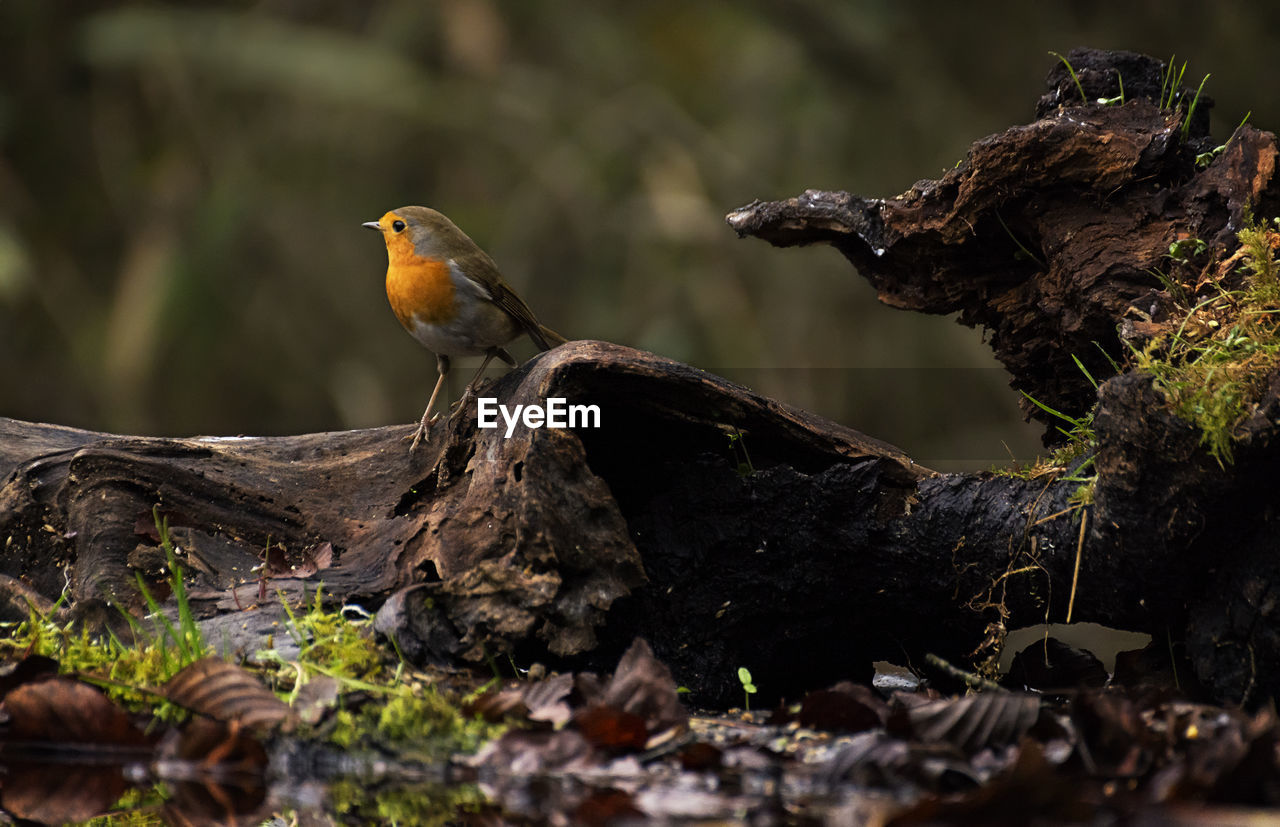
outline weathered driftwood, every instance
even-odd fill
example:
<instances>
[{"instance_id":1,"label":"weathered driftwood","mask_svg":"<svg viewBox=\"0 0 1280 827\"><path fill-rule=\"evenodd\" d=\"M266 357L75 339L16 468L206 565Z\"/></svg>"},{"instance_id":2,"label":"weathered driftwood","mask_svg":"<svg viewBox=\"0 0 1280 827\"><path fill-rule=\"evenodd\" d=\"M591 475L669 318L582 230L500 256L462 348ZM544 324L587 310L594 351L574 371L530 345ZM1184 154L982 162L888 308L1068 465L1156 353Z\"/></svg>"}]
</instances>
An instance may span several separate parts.
<instances>
[{"instance_id":1,"label":"weathered driftwood","mask_svg":"<svg viewBox=\"0 0 1280 827\"><path fill-rule=\"evenodd\" d=\"M479 430L472 400L438 423L425 447L410 457L404 427L280 438L158 439L114 436L0 419L0 562L11 609L26 607L20 588L53 598L70 570L75 598L130 600L136 568L155 573L150 509L159 503L200 582L196 593L207 612L226 614L321 579L332 596L383 607L378 621L414 659L472 660L511 650L523 661L550 657L606 663L639 634L704 702L740 698L735 668L748 665L772 692L791 694L865 671L872 658L915 661L925 650L962 660L1003 628L1064 618L1077 552L1083 552L1074 617L1153 633L1185 647L1198 675L1220 698L1264 697L1280 686L1280 648L1270 593L1280 575L1273 516L1278 386L1240 433L1236 464L1223 470L1202 452L1196 432L1167 413L1148 378L1132 374L1112 378L1096 393L1070 359L1078 355L1098 377L1123 350L1115 330L1133 308L1157 315L1164 299L1150 269L1177 238L1195 236L1226 250L1247 209L1270 216L1280 204L1274 136L1244 126L1205 170L1193 158L1206 147L1203 109L1183 141L1179 114L1157 108L1158 66L1138 56L1074 52L1071 58L1090 99L1114 96L1115 65L1121 65L1129 101L1123 106L1080 105L1073 82L1057 69L1036 121L981 140L958 169L889 201L825 192L745 207L728 216L734 229L781 245L831 242L897 307L960 314L961 322L984 325L1016 386L1073 415L1097 403L1098 485L1093 506L1068 509L1075 482L976 475L935 475L890 446L671 360L601 342L574 342L542 355L481 391L509 406L557 397L601 407L602 428ZM248 572L266 557L266 573Z\"/></svg>"}]
</instances>

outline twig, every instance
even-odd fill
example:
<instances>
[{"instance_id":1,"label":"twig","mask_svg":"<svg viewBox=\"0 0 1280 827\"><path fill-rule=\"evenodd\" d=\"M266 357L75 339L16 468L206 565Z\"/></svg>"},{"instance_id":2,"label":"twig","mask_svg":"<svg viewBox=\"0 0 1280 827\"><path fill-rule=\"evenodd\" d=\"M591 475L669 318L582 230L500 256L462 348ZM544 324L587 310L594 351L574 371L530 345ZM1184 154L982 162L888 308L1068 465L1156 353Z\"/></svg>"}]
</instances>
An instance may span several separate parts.
<instances>
[{"instance_id":1,"label":"twig","mask_svg":"<svg viewBox=\"0 0 1280 827\"><path fill-rule=\"evenodd\" d=\"M925 658L926 663L932 667L955 679L960 681L970 688L991 691L1002 691L1003 687L991 680L970 672L961 669L932 653L926 653Z\"/></svg>"}]
</instances>

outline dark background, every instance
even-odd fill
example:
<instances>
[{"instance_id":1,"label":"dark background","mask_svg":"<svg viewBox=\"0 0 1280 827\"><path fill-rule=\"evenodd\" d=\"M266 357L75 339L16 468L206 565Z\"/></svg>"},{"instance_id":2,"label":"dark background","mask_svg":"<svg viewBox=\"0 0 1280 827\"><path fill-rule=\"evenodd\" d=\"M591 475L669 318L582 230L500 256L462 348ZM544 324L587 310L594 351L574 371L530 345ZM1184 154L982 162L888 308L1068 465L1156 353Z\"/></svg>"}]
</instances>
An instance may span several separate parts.
<instances>
[{"instance_id":1,"label":"dark background","mask_svg":"<svg viewBox=\"0 0 1280 827\"><path fill-rule=\"evenodd\" d=\"M371 2L127 3L0 0L0 415L106 430L160 435L292 433L409 422L419 415L434 379L434 359L402 331L385 303L382 241L358 225L394 207L418 202L444 210L487 250L545 323L572 337L608 339L687 361L891 442L937 468L969 469L1036 455L1039 430L1022 423L1015 395L974 329L884 308L837 253L827 247L783 250L733 236L722 215L754 198L786 198L810 187L889 197L951 168L981 136L1029 120L1056 52L1080 46L1129 49L1189 61L1185 81L1215 98L1214 135L1224 139L1250 109L1255 126L1275 129L1280 78L1273 59L1280 17L1272 3L1022 3L749 1L585 2L578 0L375 0ZM470 369L465 362L449 388L456 399Z\"/></svg>"}]
</instances>

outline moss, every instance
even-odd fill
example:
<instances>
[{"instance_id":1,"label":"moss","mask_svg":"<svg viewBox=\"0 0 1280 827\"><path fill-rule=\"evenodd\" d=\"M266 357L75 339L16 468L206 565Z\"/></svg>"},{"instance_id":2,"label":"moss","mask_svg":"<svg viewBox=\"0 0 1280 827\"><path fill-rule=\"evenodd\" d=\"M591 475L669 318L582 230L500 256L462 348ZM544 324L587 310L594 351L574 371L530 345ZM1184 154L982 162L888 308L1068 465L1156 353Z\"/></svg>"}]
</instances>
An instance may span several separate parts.
<instances>
[{"instance_id":1,"label":"moss","mask_svg":"<svg viewBox=\"0 0 1280 827\"><path fill-rule=\"evenodd\" d=\"M388 691L388 696L376 703L365 703L355 710L339 710L327 728L329 742L344 749L361 748L376 749L429 762L440 760L452 754L474 752L484 743L501 733L505 728L468 714L453 700L433 686L403 684Z\"/></svg>"},{"instance_id":2,"label":"moss","mask_svg":"<svg viewBox=\"0 0 1280 827\"><path fill-rule=\"evenodd\" d=\"M1203 272L1217 271L1212 278L1199 277L1196 286L1183 285L1180 291L1168 290L1179 306L1180 314L1141 350L1134 353L1135 368L1151 375L1175 414L1201 431L1200 443L1221 466L1232 462L1235 433L1265 394L1270 376L1280 365L1280 295L1274 249L1280 245L1280 233L1249 221L1237 236L1241 248L1223 262L1210 264ZM1191 298L1199 285L1215 292L1192 305ZM1237 282L1237 289L1227 290L1222 282Z\"/></svg>"},{"instance_id":3,"label":"moss","mask_svg":"<svg viewBox=\"0 0 1280 827\"><path fill-rule=\"evenodd\" d=\"M350 749L359 739L364 729L354 713L347 709L340 709L334 712L327 740L334 745L343 749Z\"/></svg>"},{"instance_id":4,"label":"moss","mask_svg":"<svg viewBox=\"0 0 1280 827\"><path fill-rule=\"evenodd\" d=\"M459 813L479 811L487 803L485 798L475 785L455 785L447 786L415 784L411 786L389 786L371 790L356 781L343 780L331 784L328 792L330 809L350 822L406 825L441 825L459 823Z\"/></svg>"},{"instance_id":5,"label":"moss","mask_svg":"<svg viewBox=\"0 0 1280 827\"><path fill-rule=\"evenodd\" d=\"M283 604L288 617L287 630L300 649L295 660L287 660L271 649L256 654L269 683L286 698L296 692L310 675L321 674L335 678L339 687L338 705L317 728L298 736L323 739L343 750L365 750L405 762L438 765L454 753L471 752L504 729L467 714L450 694L437 688L427 676L406 669L390 649L374 639L371 618L346 616L342 611L326 608L321 589L312 598L297 608ZM166 546L178 609L178 627L158 614L159 607L148 596L152 628L129 618L135 637L129 644L110 634L93 635L85 628L59 623L54 612L44 616L32 609L26 621L1 627L7 633L0 641L0 658L14 660L33 653L56 659L62 671L100 677L105 692L129 709L169 719L186 714L146 690L159 688L187 663L207 651L178 582L183 574L168 545L167 526L158 521L162 544ZM373 792L354 784L347 800L355 813L371 821L410 824L444 823L455 817L462 804L482 800L478 792L450 789L424 797L421 790ZM157 788L130 792L112 814L94 822L104 824L153 824Z\"/></svg>"},{"instance_id":6,"label":"moss","mask_svg":"<svg viewBox=\"0 0 1280 827\"><path fill-rule=\"evenodd\" d=\"M325 610L322 588L317 590L310 605L305 613L295 613L285 602L285 608L289 618L289 632L299 647L298 661L305 666L317 667L321 671L341 680L365 681L375 679L385 670L386 652L374 639L370 622L366 620L351 620L338 611Z\"/></svg>"},{"instance_id":7,"label":"moss","mask_svg":"<svg viewBox=\"0 0 1280 827\"><path fill-rule=\"evenodd\" d=\"M185 591L182 571L169 537L167 520L161 518L157 507L153 515L170 572L170 588L177 604L179 623L176 628L163 614L140 578L139 585L149 609L150 629L121 610L132 631L133 641L127 644L111 632L92 634L88 628L70 623L60 624L54 613L42 614L31 608L27 620L11 628L11 633L0 641L0 659L16 659L33 653L58 660L60 672L105 678L100 686L106 694L133 711L149 710L164 719L180 716L181 711L140 690L161 686L183 668L211 651L196 626Z\"/></svg>"},{"instance_id":8,"label":"moss","mask_svg":"<svg viewBox=\"0 0 1280 827\"><path fill-rule=\"evenodd\" d=\"M125 792L112 808L111 814L93 818L83 823L88 827L159 827L167 822L160 815L160 808L167 799L162 784L149 788L134 788Z\"/></svg>"},{"instance_id":9,"label":"moss","mask_svg":"<svg viewBox=\"0 0 1280 827\"><path fill-rule=\"evenodd\" d=\"M1271 376L1280 368L1280 268L1274 255L1280 246L1280 221L1273 220L1270 226L1246 219L1246 227L1237 233L1238 249L1227 258L1211 261L1198 271L1191 261L1208 249L1199 239L1183 239L1170 246L1169 258L1179 276L1153 270L1175 308L1173 318L1140 350L1134 350L1130 363L1134 370L1150 374L1175 415L1199 429L1201 446L1222 466L1233 461L1236 432L1266 393ZM1067 441L1049 457L1015 469L991 469L997 474L1030 480L1075 469L1067 479L1082 482L1070 499L1073 504L1091 503L1095 476L1082 476L1096 447L1092 412L1078 418L1065 415L1028 396L1031 402L1063 422L1059 429Z\"/></svg>"},{"instance_id":10,"label":"moss","mask_svg":"<svg viewBox=\"0 0 1280 827\"><path fill-rule=\"evenodd\" d=\"M71 624L60 625L52 616L44 616L32 610L27 621L10 627L12 631L0 641L0 660L15 660L30 654L48 657L58 661L61 673L79 673L108 679L99 686L106 694L132 711L160 711L156 698L131 687L159 687L183 666L161 632L149 636L141 627L136 630L136 641L130 646L113 635L94 635L85 627L76 627Z\"/></svg>"}]
</instances>

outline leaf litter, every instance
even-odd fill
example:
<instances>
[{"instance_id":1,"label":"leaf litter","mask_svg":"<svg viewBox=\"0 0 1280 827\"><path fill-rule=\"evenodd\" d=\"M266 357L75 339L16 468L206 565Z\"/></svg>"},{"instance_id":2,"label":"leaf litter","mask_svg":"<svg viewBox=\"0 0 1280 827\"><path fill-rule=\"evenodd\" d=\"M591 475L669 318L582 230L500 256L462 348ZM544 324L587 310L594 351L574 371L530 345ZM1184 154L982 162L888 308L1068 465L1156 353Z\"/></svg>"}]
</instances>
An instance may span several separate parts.
<instances>
[{"instance_id":1,"label":"leaf litter","mask_svg":"<svg viewBox=\"0 0 1280 827\"><path fill-rule=\"evenodd\" d=\"M197 660L155 693L193 714L181 724L161 723L120 708L97 688L73 676L54 676L55 662L28 657L0 674L0 804L10 817L45 823L75 822L109 810L129 786L164 779L170 798L152 806L164 821L252 823L282 811L328 806L298 792L355 772L369 791L398 784L419 797L442 794L458 818L480 824L519 821L600 824L655 819L676 823L745 819L761 823L1080 823L1221 821L1280 804L1280 721L1273 709L1231 709L1196 703L1160 680L1163 668L1137 669L1138 655L1126 658L1133 685L1096 686L1096 668L1082 654L1048 646L1079 670L1050 669L1039 676L1054 683L946 697L929 688L887 693L846 681L767 711L694 714L684 706L674 677L644 641L636 640L610 676L568 672L498 686L473 698L468 710L509 727L474 754L455 754L434 765L384 753L362 764L352 753L298 747L297 712L278 699L255 671L215 659ZM315 689L295 693L320 732L360 699L361 692L342 695L334 681L318 681ZM442 788L477 790L454 802ZM349 811L343 822L361 823L357 811ZM1062 686L1073 673L1078 686Z\"/></svg>"}]
</instances>

